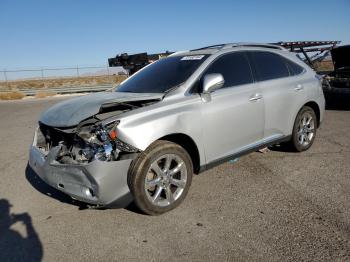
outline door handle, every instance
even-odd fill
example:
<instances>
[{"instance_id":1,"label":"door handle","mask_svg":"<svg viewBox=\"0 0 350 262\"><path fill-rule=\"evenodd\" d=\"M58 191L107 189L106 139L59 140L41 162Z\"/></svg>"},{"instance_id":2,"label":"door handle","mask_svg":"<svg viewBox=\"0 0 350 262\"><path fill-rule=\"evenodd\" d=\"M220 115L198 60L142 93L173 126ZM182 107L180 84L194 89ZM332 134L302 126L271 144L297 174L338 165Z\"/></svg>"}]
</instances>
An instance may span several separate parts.
<instances>
[{"instance_id":1,"label":"door handle","mask_svg":"<svg viewBox=\"0 0 350 262\"><path fill-rule=\"evenodd\" d=\"M256 101L262 99L262 95L258 93L251 95L249 99L249 101Z\"/></svg>"},{"instance_id":2,"label":"door handle","mask_svg":"<svg viewBox=\"0 0 350 262\"><path fill-rule=\"evenodd\" d=\"M298 84L294 89L296 91L300 91L304 89L304 86L302 84Z\"/></svg>"}]
</instances>

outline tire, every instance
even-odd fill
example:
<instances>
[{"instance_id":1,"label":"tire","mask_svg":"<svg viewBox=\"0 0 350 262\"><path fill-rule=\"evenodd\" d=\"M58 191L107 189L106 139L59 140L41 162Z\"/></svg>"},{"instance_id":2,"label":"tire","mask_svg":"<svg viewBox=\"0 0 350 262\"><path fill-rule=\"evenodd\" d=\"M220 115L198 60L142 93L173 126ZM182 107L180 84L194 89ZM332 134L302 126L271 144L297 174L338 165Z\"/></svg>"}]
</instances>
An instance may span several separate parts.
<instances>
[{"instance_id":1,"label":"tire","mask_svg":"<svg viewBox=\"0 0 350 262\"><path fill-rule=\"evenodd\" d=\"M177 144L168 141L158 140L152 144L133 161L129 169L128 176L128 184L131 192L134 198L135 203L140 210L149 215L159 215L175 208L183 201L187 194L192 181L193 171L193 166L192 161L187 151Z\"/></svg>"},{"instance_id":2,"label":"tire","mask_svg":"<svg viewBox=\"0 0 350 262\"><path fill-rule=\"evenodd\" d=\"M308 150L312 145L316 136L317 124L317 119L316 115L314 111L311 107L305 106L298 112L293 128L292 137L290 143L291 148L295 151L300 152Z\"/></svg>"}]
</instances>

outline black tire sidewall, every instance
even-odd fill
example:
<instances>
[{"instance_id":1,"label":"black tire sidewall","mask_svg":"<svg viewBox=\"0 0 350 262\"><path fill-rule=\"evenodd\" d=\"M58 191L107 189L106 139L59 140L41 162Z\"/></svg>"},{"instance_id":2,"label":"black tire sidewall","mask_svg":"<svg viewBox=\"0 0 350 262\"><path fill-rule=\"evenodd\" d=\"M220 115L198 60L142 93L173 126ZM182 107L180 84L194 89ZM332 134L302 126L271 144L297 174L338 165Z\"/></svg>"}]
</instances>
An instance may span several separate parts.
<instances>
[{"instance_id":1,"label":"black tire sidewall","mask_svg":"<svg viewBox=\"0 0 350 262\"><path fill-rule=\"evenodd\" d=\"M189 190L192 181L193 171L193 165L190 157L186 150L177 144L167 141L158 140L151 145L134 160L131 165L128 174L128 182L129 188L134 198L134 203L138 206L140 210L147 214L152 215L158 215L169 211L175 208L183 201L187 194ZM153 205L148 199L145 192L144 187L145 176L146 176L150 166L154 161L160 157L166 154L175 154L179 156L184 162L186 166L187 172L187 182L183 192L179 198L174 202L170 205L165 207L161 207Z\"/></svg>"}]
</instances>

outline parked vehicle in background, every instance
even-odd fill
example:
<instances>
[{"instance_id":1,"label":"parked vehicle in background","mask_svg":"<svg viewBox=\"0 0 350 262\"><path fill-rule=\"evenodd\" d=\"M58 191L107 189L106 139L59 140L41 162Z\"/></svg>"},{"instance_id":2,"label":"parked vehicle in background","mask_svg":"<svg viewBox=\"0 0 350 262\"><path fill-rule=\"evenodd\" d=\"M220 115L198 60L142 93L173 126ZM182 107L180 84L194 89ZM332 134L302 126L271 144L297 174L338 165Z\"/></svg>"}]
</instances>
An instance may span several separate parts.
<instances>
[{"instance_id":1,"label":"parked vehicle in background","mask_svg":"<svg viewBox=\"0 0 350 262\"><path fill-rule=\"evenodd\" d=\"M330 50L334 67L334 71L328 73L326 77L327 83L326 87L328 91L333 91L337 90L342 91L348 90L350 93L350 45L346 45L342 46L338 46Z\"/></svg>"},{"instance_id":2,"label":"parked vehicle in background","mask_svg":"<svg viewBox=\"0 0 350 262\"><path fill-rule=\"evenodd\" d=\"M273 144L286 142L298 152L308 150L314 142L317 130L323 119L325 102L320 82L314 71L293 54L277 44L224 44L176 53L148 65L120 84L116 91L93 94L61 102L49 109L41 116L30 152L29 164L38 175L49 184L76 199L95 205L110 206L116 203L128 204L133 200L144 213L156 215L172 210L181 203L188 193L192 180L192 175L239 156Z\"/></svg>"},{"instance_id":3,"label":"parked vehicle in background","mask_svg":"<svg viewBox=\"0 0 350 262\"><path fill-rule=\"evenodd\" d=\"M345 92L350 93L350 45L339 46L340 41L296 41L292 42L278 42L277 44L289 49L290 51L295 52L304 56L304 61L310 65L319 74L323 81L323 88L325 92L336 92L343 93ZM323 60L328 57L327 61Z\"/></svg>"}]
</instances>

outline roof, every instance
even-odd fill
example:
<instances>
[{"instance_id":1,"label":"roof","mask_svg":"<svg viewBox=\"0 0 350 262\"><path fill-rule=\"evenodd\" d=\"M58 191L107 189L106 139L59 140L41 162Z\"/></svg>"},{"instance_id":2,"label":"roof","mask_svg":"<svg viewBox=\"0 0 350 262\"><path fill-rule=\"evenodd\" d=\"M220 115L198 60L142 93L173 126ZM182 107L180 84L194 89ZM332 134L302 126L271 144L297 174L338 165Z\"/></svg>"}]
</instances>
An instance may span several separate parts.
<instances>
[{"instance_id":1,"label":"roof","mask_svg":"<svg viewBox=\"0 0 350 262\"><path fill-rule=\"evenodd\" d=\"M260 48L266 48L270 49L286 51L287 49L279 45L273 44L261 43L257 43L243 42L241 43L230 43L213 45L195 49L184 51L179 51L172 54L171 55L171 56L190 55L211 55L223 50L232 49L241 47Z\"/></svg>"}]
</instances>

